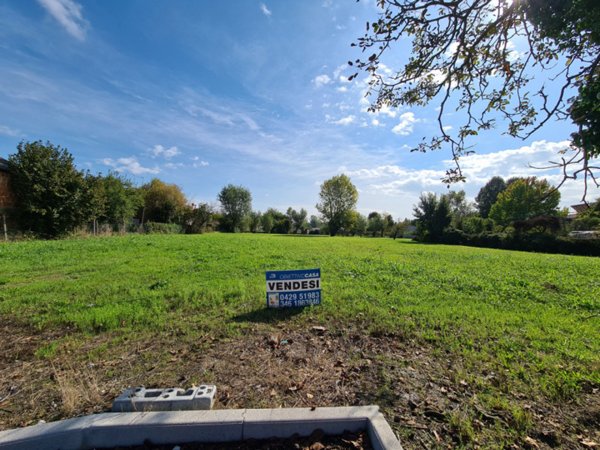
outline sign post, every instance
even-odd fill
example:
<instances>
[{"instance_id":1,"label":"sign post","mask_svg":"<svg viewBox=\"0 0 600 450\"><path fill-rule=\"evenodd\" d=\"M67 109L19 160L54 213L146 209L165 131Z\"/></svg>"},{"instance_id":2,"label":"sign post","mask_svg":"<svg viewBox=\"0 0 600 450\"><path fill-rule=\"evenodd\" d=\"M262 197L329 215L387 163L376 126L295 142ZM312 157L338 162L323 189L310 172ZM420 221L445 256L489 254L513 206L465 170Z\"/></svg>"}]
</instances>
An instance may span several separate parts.
<instances>
[{"instance_id":1,"label":"sign post","mask_svg":"<svg viewBox=\"0 0 600 450\"><path fill-rule=\"evenodd\" d=\"M321 302L321 288L320 269L310 269L306 270L270 271L266 271L266 289L267 307L272 308L299 307L314 305L319 305Z\"/></svg>"}]
</instances>

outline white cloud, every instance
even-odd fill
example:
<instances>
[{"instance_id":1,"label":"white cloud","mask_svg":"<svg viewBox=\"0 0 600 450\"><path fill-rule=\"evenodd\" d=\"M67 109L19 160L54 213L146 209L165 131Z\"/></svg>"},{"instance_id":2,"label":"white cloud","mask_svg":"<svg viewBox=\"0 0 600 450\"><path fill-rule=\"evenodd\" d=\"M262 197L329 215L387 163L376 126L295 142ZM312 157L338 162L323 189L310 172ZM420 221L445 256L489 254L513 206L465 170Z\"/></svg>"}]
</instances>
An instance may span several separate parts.
<instances>
[{"instance_id":1,"label":"white cloud","mask_svg":"<svg viewBox=\"0 0 600 450\"><path fill-rule=\"evenodd\" d=\"M264 3L261 3L260 6L261 11L265 16L269 17L273 14L272 13Z\"/></svg>"},{"instance_id":2,"label":"white cloud","mask_svg":"<svg viewBox=\"0 0 600 450\"><path fill-rule=\"evenodd\" d=\"M414 124L421 120L414 117L414 113L410 112L405 112L400 117L400 122L396 126L392 128L392 132L399 135L405 136L409 135L413 132Z\"/></svg>"},{"instance_id":3,"label":"white cloud","mask_svg":"<svg viewBox=\"0 0 600 450\"><path fill-rule=\"evenodd\" d=\"M64 27L67 32L79 40L83 41L85 38L86 31L90 24L83 18L81 5L72 0L38 0L39 4L46 9L48 13L52 16Z\"/></svg>"},{"instance_id":4,"label":"white cloud","mask_svg":"<svg viewBox=\"0 0 600 450\"><path fill-rule=\"evenodd\" d=\"M121 158L114 160L111 158L106 158L102 160L102 163L107 166L112 167L115 171L120 172L128 172L135 175L152 174L157 174L161 171L158 167L150 168L144 167L139 163L135 157L129 157L127 158Z\"/></svg>"},{"instance_id":5,"label":"white cloud","mask_svg":"<svg viewBox=\"0 0 600 450\"><path fill-rule=\"evenodd\" d=\"M443 126L443 131L447 132L452 130L454 128L450 125L445 125L447 126Z\"/></svg>"},{"instance_id":6,"label":"white cloud","mask_svg":"<svg viewBox=\"0 0 600 450\"><path fill-rule=\"evenodd\" d=\"M321 87L328 84L332 81L330 77L326 74L323 74L319 75L313 79L313 82L317 88Z\"/></svg>"},{"instance_id":7,"label":"white cloud","mask_svg":"<svg viewBox=\"0 0 600 450\"><path fill-rule=\"evenodd\" d=\"M163 157L166 159L170 159L175 156L179 155L181 153L176 146L171 146L173 147L166 148L161 145L155 145L150 151L154 157Z\"/></svg>"},{"instance_id":8,"label":"white cloud","mask_svg":"<svg viewBox=\"0 0 600 450\"><path fill-rule=\"evenodd\" d=\"M192 165L193 168L197 168L210 166L209 165L209 163L205 161L201 160L201 158L197 156L195 156L191 158L194 162Z\"/></svg>"},{"instance_id":9,"label":"white cloud","mask_svg":"<svg viewBox=\"0 0 600 450\"><path fill-rule=\"evenodd\" d=\"M352 124L355 120L356 119L354 115L350 115L333 122L335 124L345 126Z\"/></svg>"},{"instance_id":10,"label":"white cloud","mask_svg":"<svg viewBox=\"0 0 600 450\"><path fill-rule=\"evenodd\" d=\"M374 118L374 119L371 120L371 124L374 126L378 127L379 126L383 126L379 120Z\"/></svg>"},{"instance_id":11,"label":"white cloud","mask_svg":"<svg viewBox=\"0 0 600 450\"><path fill-rule=\"evenodd\" d=\"M164 164L164 167L168 169L176 169L184 167L184 164L182 163L168 163Z\"/></svg>"},{"instance_id":12,"label":"white cloud","mask_svg":"<svg viewBox=\"0 0 600 450\"><path fill-rule=\"evenodd\" d=\"M339 92L347 92L348 90L346 86L341 86L335 89Z\"/></svg>"},{"instance_id":13,"label":"white cloud","mask_svg":"<svg viewBox=\"0 0 600 450\"><path fill-rule=\"evenodd\" d=\"M7 126L1 125L0 126L0 135L3 135L12 137L16 137L20 135L20 132Z\"/></svg>"}]
</instances>

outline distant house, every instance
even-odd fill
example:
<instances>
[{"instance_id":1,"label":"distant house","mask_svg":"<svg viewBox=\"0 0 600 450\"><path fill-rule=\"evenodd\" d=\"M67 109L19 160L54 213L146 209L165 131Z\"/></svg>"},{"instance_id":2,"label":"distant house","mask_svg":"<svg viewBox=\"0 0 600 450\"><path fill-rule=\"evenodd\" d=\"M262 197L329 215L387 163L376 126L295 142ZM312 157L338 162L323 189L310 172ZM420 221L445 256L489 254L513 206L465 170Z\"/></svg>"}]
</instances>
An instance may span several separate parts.
<instances>
[{"instance_id":1,"label":"distant house","mask_svg":"<svg viewBox=\"0 0 600 450\"><path fill-rule=\"evenodd\" d=\"M4 210L12 208L15 206L15 199L12 191L10 185L10 177L8 165L8 161L0 157L0 210Z\"/></svg>"},{"instance_id":2,"label":"distant house","mask_svg":"<svg viewBox=\"0 0 600 450\"><path fill-rule=\"evenodd\" d=\"M15 197L11 189L10 182L10 176L8 162L4 159L0 157L0 232L0 236L3 235L5 240L8 240L7 227L7 221L12 224L10 211L16 206Z\"/></svg>"},{"instance_id":3,"label":"distant house","mask_svg":"<svg viewBox=\"0 0 600 450\"><path fill-rule=\"evenodd\" d=\"M571 205L571 208L576 212L574 213L570 213L567 215L567 219L571 220L576 218L579 215L583 213L588 209L589 209L589 205L585 203L575 205Z\"/></svg>"}]
</instances>

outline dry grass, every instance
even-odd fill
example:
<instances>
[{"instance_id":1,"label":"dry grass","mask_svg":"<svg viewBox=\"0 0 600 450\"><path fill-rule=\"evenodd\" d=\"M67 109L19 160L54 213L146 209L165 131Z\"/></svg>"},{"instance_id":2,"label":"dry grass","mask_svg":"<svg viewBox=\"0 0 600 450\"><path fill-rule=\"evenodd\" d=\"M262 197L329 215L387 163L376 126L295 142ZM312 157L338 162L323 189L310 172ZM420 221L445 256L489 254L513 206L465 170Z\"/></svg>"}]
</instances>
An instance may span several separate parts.
<instances>
[{"instance_id":1,"label":"dry grass","mask_svg":"<svg viewBox=\"0 0 600 450\"><path fill-rule=\"evenodd\" d=\"M101 388L95 374L89 370L80 370L70 367L60 370L53 366L53 377L57 385L61 401L61 408L64 413L70 415L83 408L96 406L102 402Z\"/></svg>"}]
</instances>

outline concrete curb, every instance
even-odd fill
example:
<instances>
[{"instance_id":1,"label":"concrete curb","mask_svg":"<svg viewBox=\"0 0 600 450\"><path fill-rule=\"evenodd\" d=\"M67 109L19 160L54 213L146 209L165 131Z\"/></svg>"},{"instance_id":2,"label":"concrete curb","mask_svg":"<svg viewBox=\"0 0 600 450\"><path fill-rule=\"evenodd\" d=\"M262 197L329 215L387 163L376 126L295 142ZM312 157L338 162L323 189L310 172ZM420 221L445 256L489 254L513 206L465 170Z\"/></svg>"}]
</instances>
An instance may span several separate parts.
<instances>
[{"instance_id":1,"label":"concrete curb","mask_svg":"<svg viewBox=\"0 0 600 450\"><path fill-rule=\"evenodd\" d=\"M142 445L147 440L155 444L180 444L192 442L229 442L250 439L264 439L274 437L286 438L296 434L306 437L319 428L327 434L340 434L347 430L353 432L367 430L374 450L402 450L401 445L376 405L363 407L268 409L256 409L107 413L66 420L0 432L0 450L23 450L35 448L41 450L83 450L106 447Z\"/></svg>"}]
</instances>

